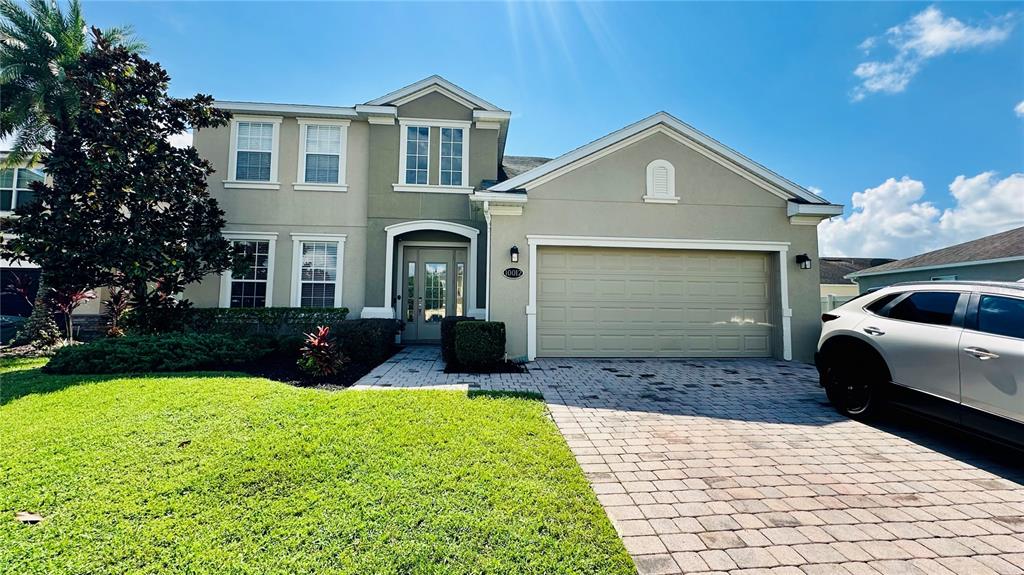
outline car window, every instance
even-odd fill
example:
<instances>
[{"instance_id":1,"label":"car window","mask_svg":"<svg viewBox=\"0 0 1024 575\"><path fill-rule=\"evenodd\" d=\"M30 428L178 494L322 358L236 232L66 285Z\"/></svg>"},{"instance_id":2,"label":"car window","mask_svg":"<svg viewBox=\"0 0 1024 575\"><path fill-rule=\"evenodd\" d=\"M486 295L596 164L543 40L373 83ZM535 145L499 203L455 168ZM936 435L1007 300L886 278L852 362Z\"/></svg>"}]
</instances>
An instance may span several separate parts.
<instances>
[{"instance_id":1,"label":"car window","mask_svg":"<svg viewBox=\"0 0 1024 575\"><path fill-rule=\"evenodd\" d=\"M902 292L898 292L894 293L888 294L867 305L865 309L878 315L884 307L897 297L904 294Z\"/></svg>"},{"instance_id":2,"label":"car window","mask_svg":"<svg viewBox=\"0 0 1024 575\"><path fill-rule=\"evenodd\" d=\"M960 295L958 292L925 291L913 293L890 309L886 315L890 318L921 323L941 325L950 325L952 321Z\"/></svg>"},{"instance_id":3,"label":"car window","mask_svg":"<svg viewBox=\"0 0 1024 575\"><path fill-rule=\"evenodd\" d=\"M994 334L1024 339L1024 300L1006 297L982 295L978 307L978 331Z\"/></svg>"}]
</instances>

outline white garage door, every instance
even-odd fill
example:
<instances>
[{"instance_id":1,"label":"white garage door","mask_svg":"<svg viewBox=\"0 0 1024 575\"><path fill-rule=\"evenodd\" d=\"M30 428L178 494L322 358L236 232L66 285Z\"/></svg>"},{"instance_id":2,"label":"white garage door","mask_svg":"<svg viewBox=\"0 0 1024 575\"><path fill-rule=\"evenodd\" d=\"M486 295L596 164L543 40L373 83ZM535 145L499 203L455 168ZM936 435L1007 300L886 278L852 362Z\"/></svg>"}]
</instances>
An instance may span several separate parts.
<instances>
[{"instance_id":1,"label":"white garage door","mask_svg":"<svg viewBox=\"0 0 1024 575\"><path fill-rule=\"evenodd\" d=\"M755 357L769 356L772 336L768 257L765 253L711 251L559 247L539 247L537 271L537 348L539 356L593 357L598 356Z\"/></svg>"}]
</instances>

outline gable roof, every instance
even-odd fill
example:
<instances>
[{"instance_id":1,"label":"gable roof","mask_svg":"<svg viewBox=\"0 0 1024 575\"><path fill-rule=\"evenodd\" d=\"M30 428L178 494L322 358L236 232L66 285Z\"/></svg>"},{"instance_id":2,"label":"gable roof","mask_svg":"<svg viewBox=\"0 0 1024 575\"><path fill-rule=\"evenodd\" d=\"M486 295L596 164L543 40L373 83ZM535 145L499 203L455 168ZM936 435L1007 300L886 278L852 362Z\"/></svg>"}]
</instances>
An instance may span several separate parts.
<instances>
[{"instance_id":1,"label":"gable roof","mask_svg":"<svg viewBox=\"0 0 1024 575\"><path fill-rule=\"evenodd\" d=\"M858 258L836 257L821 257L819 260L820 284L855 284L854 280L845 278L849 273L895 261L891 258Z\"/></svg>"},{"instance_id":2,"label":"gable roof","mask_svg":"<svg viewBox=\"0 0 1024 575\"><path fill-rule=\"evenodd\" d=\"M470 108L491 111L504 111L487 101L463 89L438 75L433 75L368 102L365 105L398 105L416 97L435 91L439 91L456 100Z\"/></svg>"},{"instance_id":3,"label":"gable roof","mask_svg":"<svg viewBox=\"0 0 1024 575\"><path fill-rule=\"evenodd\" d=\"M996 263L992 260L1005 261L1024 260L1024 226L999 233L903 259L848 274L850 278L891 273L899 273L923 269L940 268L946 266L960 266L975 263Z\"/></svg>"},{"instance_id":4,"label":"gable roof","mask_svg":"<svg viewBox=\"0 0 1024 575\"><path fill-rule=\"evenodd\" d=\"M751 175L755 181L772 190L776 190L789 199L799 202L814 204L830 204L827 200L816 195L805 188L781 176L665 112L659 112L655 114L565 154L551 161L510 179L492 186L489 191L501 192L523 187L540 178L563 168L571 169L572 165L605 149L660 125L680 135L686 140L701 149L712 153L728 165Z\"/></svg>"}]
</instances>

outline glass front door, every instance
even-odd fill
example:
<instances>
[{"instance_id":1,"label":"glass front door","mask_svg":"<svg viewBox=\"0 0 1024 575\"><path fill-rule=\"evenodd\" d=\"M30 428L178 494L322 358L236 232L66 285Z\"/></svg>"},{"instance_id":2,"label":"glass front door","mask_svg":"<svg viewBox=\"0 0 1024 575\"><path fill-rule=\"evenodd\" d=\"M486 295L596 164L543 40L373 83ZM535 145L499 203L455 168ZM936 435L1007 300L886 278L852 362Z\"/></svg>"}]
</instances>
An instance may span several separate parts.
<instances>
[{"instance_id":1,"label":"glass front door","mask_svg":"<svg viewBox=\"0 0 1024 575\"><path fill-rule=\"evenodd\" d=\"M401 292L403 299L401 307L406 325L403 340L409 342L436 342L440 340L440 323L445 317L464 314L466 309L465 294L466 250L459 248L433 248L408 246L404 248L404 256Z\"/></svg>"}]
</instances>

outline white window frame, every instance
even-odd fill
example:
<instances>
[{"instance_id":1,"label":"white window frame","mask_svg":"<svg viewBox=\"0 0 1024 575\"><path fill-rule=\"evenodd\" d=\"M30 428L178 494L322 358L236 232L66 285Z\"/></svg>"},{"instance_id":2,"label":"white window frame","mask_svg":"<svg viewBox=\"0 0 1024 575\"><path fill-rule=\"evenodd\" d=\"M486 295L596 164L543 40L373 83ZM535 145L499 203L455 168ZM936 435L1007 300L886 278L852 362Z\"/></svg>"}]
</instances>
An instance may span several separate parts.
<instances>
[{"instance_id":1,"label":"white window frame","mask_svg":"<svg viewBox=\"0 0 1024 575\"><path fill-rule=\"evenodd\" d=\"M300 191L331 191L344 192L348 191L347 180L347 156L348 128L351 120L345 120L314 118L299 118L297 120L299 127L299 150L297 174L293 189ZM334 183L306 182L305 177L307 152L306 154L307 132L309 126L331 126L340 128L340 148L338 181Z\"/></svg>"},{"instance_id":2,"label":"white window frame","mask_svg":"<svg viewBox=\"0 0 1024 575\"><path fill-rule=\"evenodd\" d=\"M273 307L273 290L276 253L276 244L278 233L274 232L240 232L226 231L221 234L230 241L269 241L268 251L267 286L265 298L265 307ZM230 308L232 277L232 272L230 269L221 273L219 305L222 308Z\"/></svg>"},{"instance_id":3,"label":"white window frame","mask_svg":"<svg viewBox=\"0 0 1024 575\"><path fill-rule=\"evenodd\" d=\"M281 125L283 120L282 116L247 116L241 115L232 117L230 128L230 136L228 166L228 179L223 180L223 187L228 188L260 189L267 190L278 190L280 186L278 175L278 166L280 155L279 150ZM270 181L266 182L258 181L236 180L238 124L241 122L268 123L273 124Z\"/></svg>"},{"instance_id":4,"label":"white window frame","mask_svg":"<svg viewBox=\"0 0 1024 575\"><path fill-rule=\"evenodd\" d=\"M466 167L465 138L467 133L466 129L453 127L438 127L438 149L439 153L438 172L438 185L451 187L464 187L466 183ZM444 143L443 136L443 129L456 130L461 130L462 135L462 139L459 143L463 146L463 153L459 156L460 162L460 168L458 172L460 175L460 184L457 186L453 184L445 184L441 183L441 175L443 170L443 161L445 157L443 154L443 147ZM455 146L454 137L449 145ZM448 158L454 158L457 156L452 155ZM454 173L454 170L447 171Z\"/></svg>"},{"instance_id":5,"label":"white window frame","mask_svg":"<svg viewBox=\"0 0 1024 575\"><path fill-rule=\"evenodd\" d=\"M18 191L31 191L29 188L18 188L19 178L19 173L22 169L31 171L42 168L37 165L36 167L30 166L20 165L16 167L6 168L13 170L12 188L2 188L2 190L8 190L12 192L11 201L11 210L0 210L0 216L6 217L11 216L16 216L15 212L17 207L18 195ZM45 172L43 172L44 180L47 177Z\"/></svg>"},{"instance_id":6,"label":"white window frame","mask_svg":"<svg viewBox=\"0 0 1024 575\"><path fill-rule=\"evenodd\" d=\"M656 159L649 163L646 168L646 187L643 199L644 203L667 204L677 204L679 201L676 191L675 180L675 171L672 163L663 159ZM662 167L667 169L667 182L670 195L659 195L655 193L654 173L656 169Z\"/></svg>"},{"instance_id":7,"label":"white window frame","mask_svg":"<svg viewBox=\"0 0 1024 575\"><path fill-rule=\"evenodd\" d=\"M337 262L334 301L334 308L341 307L343 299L344 261L347 234L321 234L309 233L303 234L293 233L289 235L292 241L292 257L291 292L290 303L291 307L301 307L301 247L303 242L335 242L337 246Z\"/></svg>"},{"instance_id":8,"label":"white window frame","mask_svg":"<svg viewBox=\"0 0 1024 575\"><path fill-rule=\"evenodd\" d=\"M469 194L473 192L473 187L465 184L471 181L469 168L470 148L470 134L472 122L466 121L409 118L399 118L400 134L399 164L397 183L392 185L395 192L417 192L463 194ZM428 144L428 184L405 184L405 174L407 162L406 154L408 139L408 127L426 127L432 131L436 128L438 133L438 150L440 159L440 127L463 129L463 153L462 157L463 175L463 186L448 186L437 184L429 184L435 168L430 160L431 148ZM440 182L440 160L436 167L437 182Z\"/></svg>"}]
</instances>

